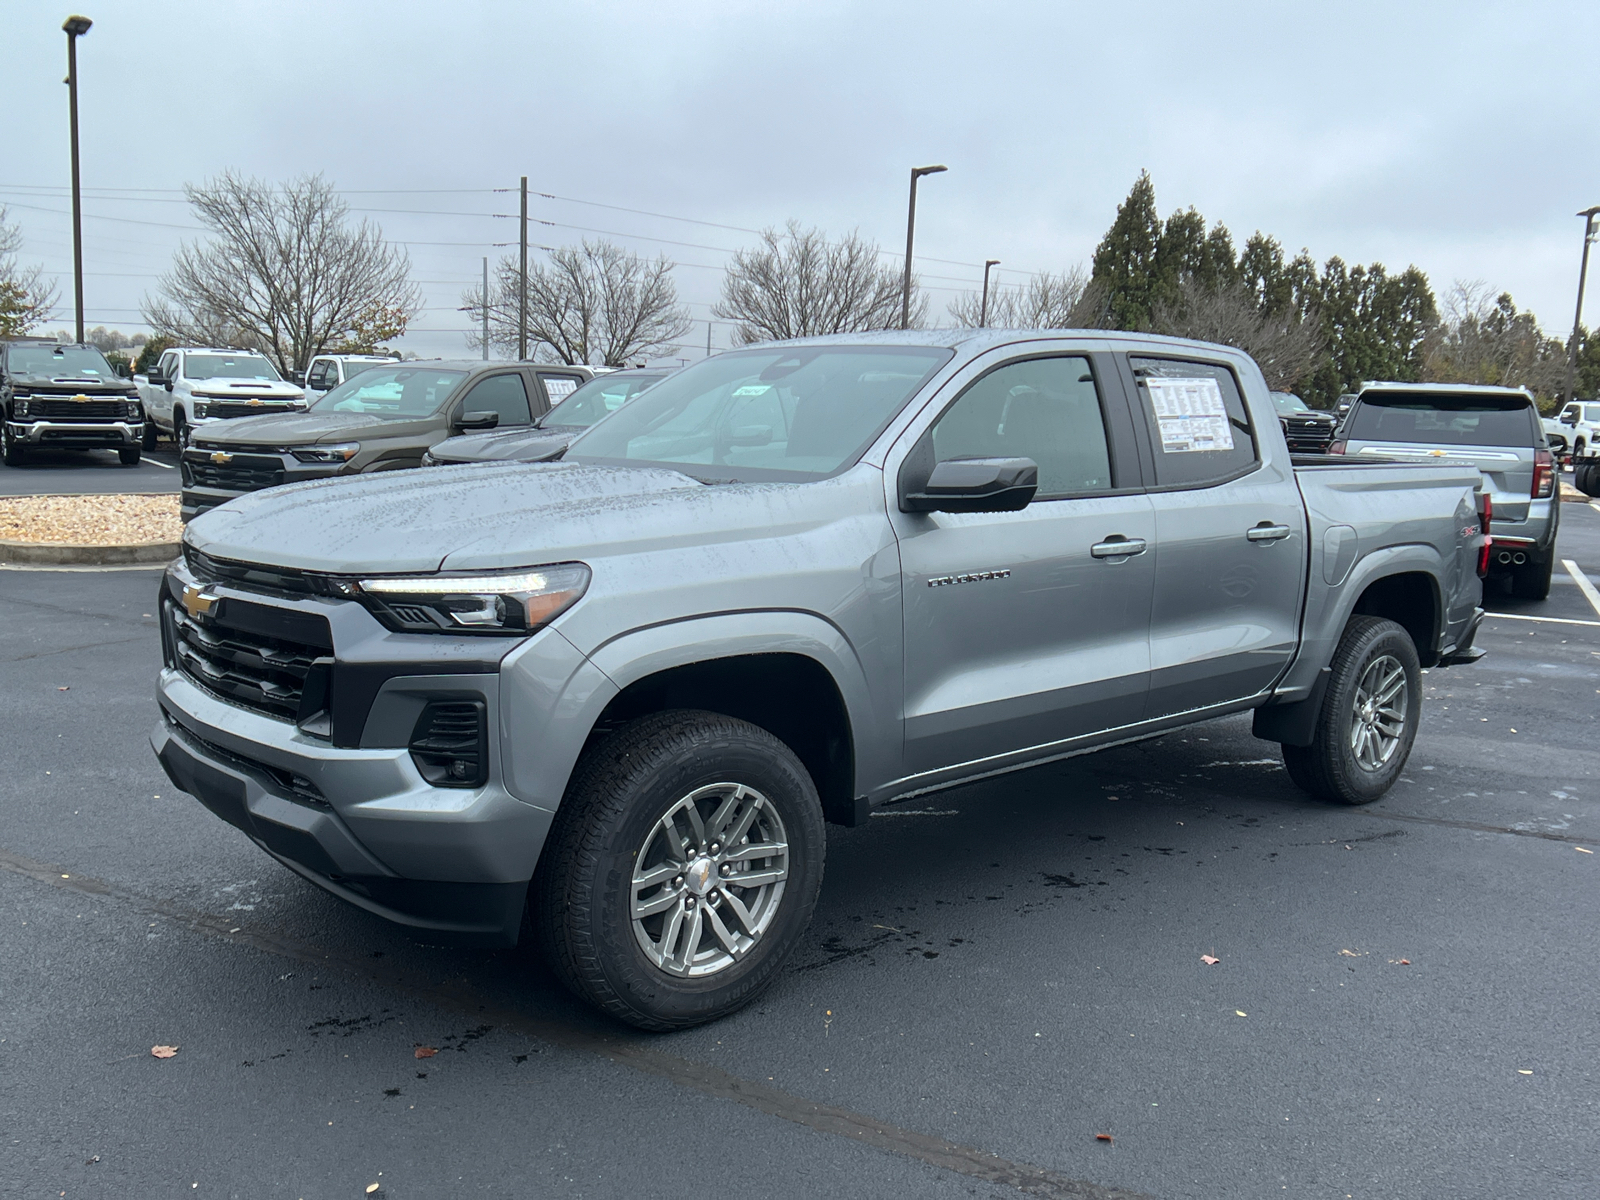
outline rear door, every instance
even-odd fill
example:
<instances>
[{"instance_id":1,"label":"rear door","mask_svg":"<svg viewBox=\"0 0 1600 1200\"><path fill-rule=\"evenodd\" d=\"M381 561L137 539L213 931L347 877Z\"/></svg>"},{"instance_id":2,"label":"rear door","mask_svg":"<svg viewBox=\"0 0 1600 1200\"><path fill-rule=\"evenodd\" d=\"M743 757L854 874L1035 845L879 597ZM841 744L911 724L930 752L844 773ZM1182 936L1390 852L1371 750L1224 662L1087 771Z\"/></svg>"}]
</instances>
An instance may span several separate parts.
<instances>
[{"instance_id":1,"label":"rear door","mask_svg":"<svg viewBox=\"0 0 1600 1200\"><path fill-rule=\"evenodd\" d=\"M889 463L890 515L900 546L904 624L904 720L906 769L909 775L975 762L1137 722L1143 709L1149 660L1148 627L1154 576L1152 509L1143 489L1126 401L1109 355L1041 352L1034 346L1024 358L1003 350L981 357L952 380L933 426L918 422ZM1037 498L1020 512L963 514L899 512L895 479L906 458L928 463L963 457L1023 456L1038 463L1040 482Z\"/></svg>"},{"instance_id":2,"label":"rear door","mask_svg":"<svg viewBox=\"0 0 1600 1200\"><path fill-rule=\"evenodd\" d=\"M1269 688L1285 669L1298 644L1301 599L1307 561L1306 518L1296 482L1276 430L1259 429L1244 401L1239 380L1228 360L1134 354L1124 359L1152 466L1156 572L1151 624L1151 682L1146 717L1155 718L1239 700ZM1275 413L1263 402L1260 419L1275 422Z\"/></svg>"}]
</instances>

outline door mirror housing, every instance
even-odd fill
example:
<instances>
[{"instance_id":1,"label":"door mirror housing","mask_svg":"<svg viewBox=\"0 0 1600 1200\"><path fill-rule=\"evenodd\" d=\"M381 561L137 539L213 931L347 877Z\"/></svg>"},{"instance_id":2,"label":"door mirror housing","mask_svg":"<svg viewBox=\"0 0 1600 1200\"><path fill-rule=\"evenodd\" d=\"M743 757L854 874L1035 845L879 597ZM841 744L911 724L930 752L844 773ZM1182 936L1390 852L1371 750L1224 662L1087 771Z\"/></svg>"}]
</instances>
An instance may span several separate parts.
<instances>
[{"instance_id":1,"label":"door mirror housing","mask_svg":"<svg viewBox=\"0 0 1600 1200\"><path fill-rule=\"evenodd\" d=\"M500 416L499 411L489 410L463 413L456 426L463 430L483 430L496 428L499 422Z\"/></svg>"},{"instance_id":2,"label":"door mirror housing","mask_svg":"<svg viewBox=\"0 0 1600 1200\"><path fill-rule=\"evenodd\" d=\"M1038 467L1033 460L1023 457L953 459L936 463L923 485L905 490L900 499L901 511L966 513L1020 511L1033 500L1038 488Z\"/></svg>"},{"instance_id":3,"label":"door mirror housing","mask_svg":"<svg viewBox=\"0 0 1600 1200\"><path fill-rule=\"evenodd\" d=\"M1575 426L1577 422L1577 414L1570 412L1562 414L1559 420L1562 425Z\"/></svg>"},{"instance_id":4,"label":"door mirror housing","mask_svg":"<svg viewBox=\"0 0 1600 1200\"><path fill-rule=\"evenodd\" d=\"M148 383L153 386L166 386L169 382L166 376L152 366L147 373L146 378Z\"/></svg>"}]
</instances>

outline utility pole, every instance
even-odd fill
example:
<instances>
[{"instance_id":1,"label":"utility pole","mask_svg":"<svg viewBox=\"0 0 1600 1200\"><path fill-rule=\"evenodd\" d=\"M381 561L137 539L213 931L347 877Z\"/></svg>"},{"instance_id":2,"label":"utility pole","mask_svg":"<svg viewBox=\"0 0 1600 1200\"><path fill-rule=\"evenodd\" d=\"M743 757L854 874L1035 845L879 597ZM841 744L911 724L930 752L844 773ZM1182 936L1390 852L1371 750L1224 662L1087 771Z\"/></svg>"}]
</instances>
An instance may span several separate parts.
<instances>
[{"instance_id":1,"label":"utility pole","mask_svg":"<svg viewBox=\"0 0 1600 1200\"><path fill-rule=\"evenodd\" d=\"M490 358L489 345L489 261L486 255L482 261L483 280L482 303L482 357L486 361Z\"/></svg>"},{"instance_id":2,"label":"utility pole","mask_svg":"<svg viewBox=\"0 0 1600 1200\"><path fill-rule=\"evenodd\" d=\"M943 172L949 169L943 165L933 165L911 169L903 292L902 313L900 329L909 329L909 313L911 288L915 214L918 185L918 180L924 175Z\"/></svg>"},{"instance_id":3,"label":"utility pole","mask_svg":"<svg viewBox=\"0 0 1600 1200\"><path fill-rule=\"evenodd\" d=\"M1565 401L1570 402L1575 399L1575 372L1581 327L1581 319L1590 246L1595 239L1595 218L1600 212L1600 206L1593 206L1576 214L1585 218L1586 222L1573 331L1569 348L1566 377Z\"/></svg>"},{"instance_id":4,"label":"utility pole","mask_svg":"<svg viewBox=\"0 0 1600 1200\"><path fill-rule=\"evenodd\" d=\"M708 359L712 354L712 323L709 319L707 322L707 332L706 355Z\"/></svg>"},{"instance_id":5,"label":"utility pole","mask_svg":"<svg viewBox=\"0 0 1600 1200\"><path fill-rule=\"evenodd\" d=\"M523 176L520 183L521 213L520 228L519 312L518 356L520 361L527 358L528 325L527 316L527 294L528 280L527 269L528 247L528 198L527 177Z\"/></svg>"},{"instance_id":6,"label":"utility pole","mask_svg":"<svg viewBox=\"0 0 1600 1200\"><path fill-rule=\"evenodd\" d=\"M76 325L76 341L81 344L85 337L85 317L83 279L77 85L75 45L77 38L87 33L93 24L86 16L69 16L62 28L68 38L68 75L66 81L69 91L70 138Z\"/></svg>"},{"instance_id":7,"label":"utility pole","mask_svg":"<svg viewBox=\"0 0 1600 1200\"><path fill-rule=\"evenodd\" d=\"M989 283L990 271L992 267L999 264L1001 260L986 260L984 267L983 287L980 314L979 328L986 328L987 306L989 291Z\"/></svg>"}]
</instances>

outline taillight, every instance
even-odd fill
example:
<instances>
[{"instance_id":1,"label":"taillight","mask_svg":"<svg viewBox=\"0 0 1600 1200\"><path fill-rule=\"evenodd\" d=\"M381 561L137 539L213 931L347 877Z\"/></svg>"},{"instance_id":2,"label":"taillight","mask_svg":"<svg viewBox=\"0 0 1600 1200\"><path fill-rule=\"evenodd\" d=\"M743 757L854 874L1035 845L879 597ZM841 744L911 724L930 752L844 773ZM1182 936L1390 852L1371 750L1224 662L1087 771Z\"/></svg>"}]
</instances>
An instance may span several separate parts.
<instances>
[{"instance_id":1,"label":"taillight","mask_svg":"<svg viewBox=\"0 0 1600 1200\"><path fill-rule=\"evenodd\" d=\"M1341 438L1330 442L1327 450L1327 454L1342 455L1345 453L1347 442Z\"/></svg>"},{"instance_id":2,"label":"taillight","mask_svg":"<svg viewBox=\"0 0 1600 1200\"><path fill-rule=\"evenodd\" d=\"M1490 533L1492 518L1492 499L1488 493L1481 493L1480 527L1483 538L1477 569L1477 573L1481 579L1487 577L1492 544Z\"/></svg>"},{"instance_id":3,"label":"taillight","mask_svg":"<svg viewBox=\"0 0 1600 1200\"><path fill-rule=\"evenodd\" d=\"M1552 497L1554 491L1555 478L1553 454L1547 449L1540 448L1535 451L1534 471L1530 496L1535 499Z\"/></svg>"}]
</instances>

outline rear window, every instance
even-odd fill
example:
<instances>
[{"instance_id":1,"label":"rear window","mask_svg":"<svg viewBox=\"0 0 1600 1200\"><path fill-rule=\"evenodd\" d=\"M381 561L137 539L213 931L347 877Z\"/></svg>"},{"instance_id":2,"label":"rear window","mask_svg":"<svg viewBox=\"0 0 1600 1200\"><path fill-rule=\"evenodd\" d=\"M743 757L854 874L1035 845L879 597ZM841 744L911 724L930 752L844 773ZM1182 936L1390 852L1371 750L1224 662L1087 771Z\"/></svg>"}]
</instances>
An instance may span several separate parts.
<instances>
[{"instance_id":1,"label":"rear window","mask_svg":"<svg viewBox=\"0 0 1600 1200\"><path fill-rule=\"evenodd\" d=\"M1362 396L1351 418L1349 440L1448 445L1509 446L1520 447L1533 445L1535 428L1531 402L1525 396L1404 392L1384 392Z\"/></svg>"}]
</instances>

